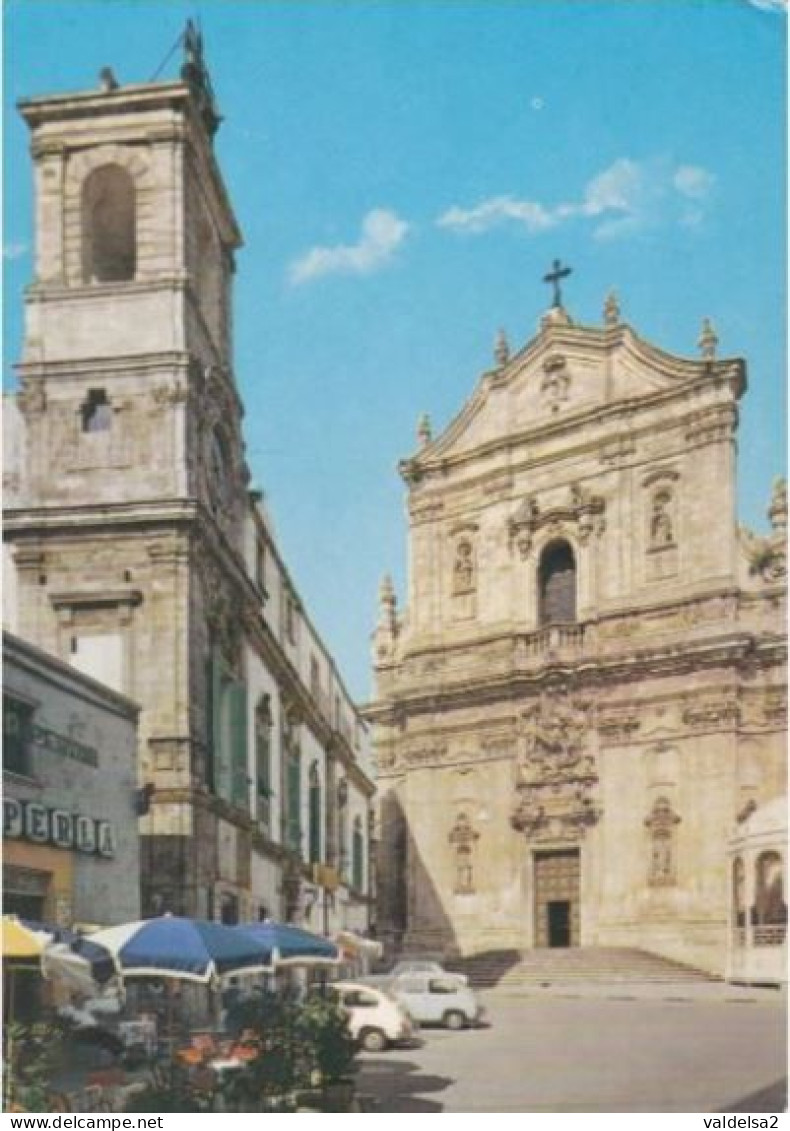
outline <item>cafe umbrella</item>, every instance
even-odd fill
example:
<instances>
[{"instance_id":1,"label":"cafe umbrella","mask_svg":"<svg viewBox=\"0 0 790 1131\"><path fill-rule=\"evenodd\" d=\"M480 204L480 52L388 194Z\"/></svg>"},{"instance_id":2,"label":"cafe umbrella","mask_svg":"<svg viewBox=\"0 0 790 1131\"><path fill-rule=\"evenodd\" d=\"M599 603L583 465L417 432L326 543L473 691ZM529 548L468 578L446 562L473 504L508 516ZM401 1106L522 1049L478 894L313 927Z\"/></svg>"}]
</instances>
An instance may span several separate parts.
<instances>
[{"instance_id":1,"label":"cafe umbrella","mask_svg":"<svg viewBox=\"0 0 790 1131\"><path fill-rule=\"evenodd\" d=\"M285 924L272 921L240 924L232 928L240 937L245 936L253 938L273 952L273 967L335 965L342 959L339 947L328 939L291 924Z\"/></svg>"},{"instance_id":2,"label":"cafe umbrella","mask_svg":"<svg viewBox=\"0 0 790 1131\"><path fill-rule=\"evenodd\" d=\"M99 947L112 957L116 970L123 980L141 978L163 978L169 987L168 996L167 1030L173 1036L173 987L175 982L184 981L203 984L212 991L218 988L223 977L273 972L271 948L259 940L238 935L231 927L215 922L165 914L159 917L131 922L98 930L87 939L79 939L71 944L71 949L78 954L85 954L89 946Z\"/></svg>"},{"instance_id":3,"label":"cafe umbrella","mask_svg":"<svg viewBox=\"0 0 790 1131\"><path fill-rule=\"evenodd\" d=\"M19 974L42 973L41 966L42 955L52 940L52 935L42 929L35 929L12 915L3 915L0 930L0 950L2 954L4 993L4 1018L11 1023L15 1021L17 983ZM12 1024L5 1034L6 1060L11 1061L14 1038L14 1029ZM8 1107L10 1101L11 1073L7 1071L4 1081L4 1107Z\"/></svg>"},{"instance_id":4,"label":"cafe umbrella","mask_svg":"<svg viewBox=\"0 0 790 1131\"><path fill-rule=\"evenodd\" d=\"M78 939L70 945L77 954L84 954L89 946L99 946L112 957L118 972L124 979L132 977L160 977L191 981L205 984L216 983L221 976L272 972L272 948L259 939L241 935L232 928L217 922L167 915L105 928L95 932L87 939Z\"/></svg>"},{"instance_id":5,"label":"cafe umbrella","mask_svg":"<svg viewBox=\"0 0 790 1131\"><path fill-rule=\"evenodd\" d=\"M115 959L107 949L89 938L69 933L70 937L53 943L46 948L41 958L41 969L45 978L62 983L71 990L87 997L101 996L108 993L117 994L121 989L119 974Z\"/></svg>"},{"instance_id":6,"label":"cafe umbrella","mask_svg":"<svg viewBox=\"0 0 790 1131\"><path fill-rule=\"evenodd\" d=\"M0 947L2 953L4 990L4 1012L11 1021L15 1015L15 1001L17 974L21 971L30 971L41 972L41 957L46 947L51 941L51 936L42 930L36 930L26 925L13 915L6 915L1 918Z\"/></svg>"}]
</instances>

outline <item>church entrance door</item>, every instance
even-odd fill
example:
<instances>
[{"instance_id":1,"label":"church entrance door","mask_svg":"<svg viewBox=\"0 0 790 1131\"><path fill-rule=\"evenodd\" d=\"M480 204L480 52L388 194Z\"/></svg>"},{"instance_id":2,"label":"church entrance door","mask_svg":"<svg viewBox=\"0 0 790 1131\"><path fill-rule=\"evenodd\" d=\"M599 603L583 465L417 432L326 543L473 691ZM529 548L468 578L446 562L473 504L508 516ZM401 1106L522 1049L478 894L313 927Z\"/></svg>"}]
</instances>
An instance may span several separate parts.
<instances>
[{"instance_id":1,"label":"church entrance door","mask_svg":"<svg viewBox=\"0 0 790 1131\"><path fill-rule=\"evenodd\" d=\"M578 849L537 852L534 858L535 923L535 946L540 947L562 948L580 946L580 857Z\"/></svg>"},{"instance_id":2,"label":"church entrance door","mask_svg":"<svg viewBox=\"0 0 790 1131\"><path fill-rule=\"evenodd\" d=\"M548 947L570 947L570 901L549 901L548 906Z\"/></svg>"}]
</instances>

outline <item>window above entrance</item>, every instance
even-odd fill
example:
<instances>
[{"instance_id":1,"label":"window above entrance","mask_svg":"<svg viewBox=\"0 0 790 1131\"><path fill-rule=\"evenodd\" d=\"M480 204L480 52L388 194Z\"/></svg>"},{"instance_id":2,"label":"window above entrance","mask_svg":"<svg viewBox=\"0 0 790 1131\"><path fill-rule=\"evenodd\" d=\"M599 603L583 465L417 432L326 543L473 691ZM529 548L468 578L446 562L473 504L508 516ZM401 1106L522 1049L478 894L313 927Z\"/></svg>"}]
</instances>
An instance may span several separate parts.
<instances>
[{"instance_id":1,"label":"window above entrance","mask_svg":"<svg viewBox=\"0 0 790 1131\"><path fill-rule=\"evenodd\" d=\"M539 605L541 625L576 622L576 565L573 552L567 541L552 542L544 549L539 566Z\"/></svg>"}]
</instances>

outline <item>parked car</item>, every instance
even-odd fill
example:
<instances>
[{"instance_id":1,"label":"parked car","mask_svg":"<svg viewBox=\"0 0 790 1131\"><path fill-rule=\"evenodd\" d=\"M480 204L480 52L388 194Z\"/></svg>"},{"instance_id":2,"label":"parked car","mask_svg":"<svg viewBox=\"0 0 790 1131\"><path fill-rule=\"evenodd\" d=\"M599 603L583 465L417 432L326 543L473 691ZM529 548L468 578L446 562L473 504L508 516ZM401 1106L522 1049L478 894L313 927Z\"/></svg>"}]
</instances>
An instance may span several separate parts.
<instances>
[{"instance_id":1,"label":"parked car","mask_svg":"<svg viewBox=\"0 0 790 1131\"><path fill-rule=\"evenodd\" d=\"M389 973L388 977L399 977L405 974L433 974L446 977L453 977L464 985L468 985L468 978L464 974L447 971L439 961L416 958L412 959L403 959L397 962Z\"/></svg>"},{"instance_id":2,"label":"parked car","mask_svg":"<svg viewBox=\"0 0 790 1131\"><path fill-rule=\"evenodd\" d=\"M439 1024L454 1030L479 1024L485 1014L471 989L454 974L440 973L406 973L390 980L388 987L394 996L419 1024Z\"/></svg>"},{"instance_id":3,"label":"parked car","mask_svg":"<svg viewBox=\"0 0 790 1131\"><path fill-rule=\"evenodd\" d=\"M418 1033L418 1027L406 1007L386 990L366 984L346 982L336 982L329 988L337 994L340 1005L348 1013L350 1034L366 1051L377 1052L384 1050L389 1044L411 1043Z\"/></svg>"}]
</instances>

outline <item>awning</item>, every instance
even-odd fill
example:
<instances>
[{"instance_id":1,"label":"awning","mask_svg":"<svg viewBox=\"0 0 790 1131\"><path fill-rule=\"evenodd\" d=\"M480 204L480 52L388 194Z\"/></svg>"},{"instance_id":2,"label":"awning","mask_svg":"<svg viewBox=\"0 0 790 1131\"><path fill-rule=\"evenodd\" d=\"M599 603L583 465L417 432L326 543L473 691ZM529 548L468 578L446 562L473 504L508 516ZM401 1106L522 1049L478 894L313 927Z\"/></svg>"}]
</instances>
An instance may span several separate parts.
<instances>
[{"instance_id":1,"label":"awning","mask_svg":"<svg viewBox=\"0 0 790 1131\"><path fill-rule=\"evenodd\" d=\"M381 958L383 954L383 947L382 942L359 935L351 931L343 930L336 933L335 941L345 954L352 957L363 955L371 959Z\"/></svg>"}]
</instances>

